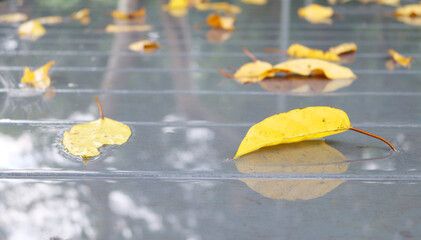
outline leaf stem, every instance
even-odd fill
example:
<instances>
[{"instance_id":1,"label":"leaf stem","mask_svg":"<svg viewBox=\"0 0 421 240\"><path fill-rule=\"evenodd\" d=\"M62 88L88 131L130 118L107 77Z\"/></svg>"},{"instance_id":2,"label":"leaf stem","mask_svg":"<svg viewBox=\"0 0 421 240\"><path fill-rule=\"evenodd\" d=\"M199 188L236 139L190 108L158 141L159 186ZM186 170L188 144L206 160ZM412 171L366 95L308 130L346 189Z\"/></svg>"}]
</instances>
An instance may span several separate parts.
<instances>
[{"instance_id":1,"label":"leaf stem","mask_svg":"<svg viewBox=\"0 0 421 240\"><path fill-rule=\"evenodd\" d=\"M220 68L218 68L218 71L224 76L228 78L234 78L234 76L225 72Z\"/></svg>"},{"instance_id":2,"label":"leaf stem","mask_svg":"<svg viewBox=\"0 0 421 240\"><path fill-rule=\"evenodd\" d=\"M280 50L275 48L267 48L263 50L265 51L263 52L272 52L282 54L288 54L287 51Z\"/></svg>"},{"instance_id":3,"label":"leaf stem","mask_svg":"<svg viewBox=\"0 0 421 240\"><path fill-rule=\"evenodd\" d=\"M387 140L381 137L371 133L367 132L363 130L352 127L350 127L349 130L351 130L367 135L371 137L376 138L384 142L394 151L396 151L396 148Z\"/></svg>"},{"instance_id":4,"label":"leaf stem","mask_svg":"<svg viewBox=\"0 0 421 240\"><path fill-rule=\"evenodd\" d=\"M102 119L104 119L104 117L103 113L102 108L98 99L96 96L94 96L98 105L99 110L101 118Z\"/></svg>"},{"instance_id":5,"label":"leaf stem","mask_svg":"<svg viewBox=\"0 0 421 240\"><path fill-rule=\"evenodd\" d=\"M251 58L254 62L258 61L258 60L247 48L243 47L243 50L246 55Z\"/></svg>"}]
</instances>

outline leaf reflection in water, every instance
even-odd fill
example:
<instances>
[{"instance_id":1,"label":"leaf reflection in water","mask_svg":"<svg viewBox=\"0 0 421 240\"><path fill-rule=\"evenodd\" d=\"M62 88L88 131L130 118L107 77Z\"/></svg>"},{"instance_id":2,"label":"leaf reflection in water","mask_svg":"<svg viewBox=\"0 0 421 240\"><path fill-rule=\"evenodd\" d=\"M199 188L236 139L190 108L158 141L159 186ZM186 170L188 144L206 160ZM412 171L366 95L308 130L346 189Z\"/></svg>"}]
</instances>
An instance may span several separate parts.
<instances>
[{"instance_id":1,"label":"leaf reflection in water","mask_svg":"<svg viewBox=\"0 0 421 240\"><path fill-rule=\"evenodd\" d=\"M322 140L314 140L263 148L259 150L241 157L235 161L236 168L239 172L249 174L257 173L262 174L334 174L345 173L348 168L347 159L344 155L334 148L328 145ZM273 199L294 201L297 200L306 200L318 198L323 196L342 184L346 180L276 180L254 179L244 179L242 180L249 188L265 197Z\"/></svg>"},{"instance_id":2,"label":"leaf reflection in water","mask_svg":"<svg viewBox=\"0 0 421 240\"><path fill-rule=\"evenodd\" d=\"M297 76L293 75L293 76L278 77L270 78L264 80L259 83L264 90L271 91L286 91L306 93L313 92L332 92L350 85L354 82L355 79L332 79L332 80L318 76L308 77Z\"/></svg>"}]
</instances>

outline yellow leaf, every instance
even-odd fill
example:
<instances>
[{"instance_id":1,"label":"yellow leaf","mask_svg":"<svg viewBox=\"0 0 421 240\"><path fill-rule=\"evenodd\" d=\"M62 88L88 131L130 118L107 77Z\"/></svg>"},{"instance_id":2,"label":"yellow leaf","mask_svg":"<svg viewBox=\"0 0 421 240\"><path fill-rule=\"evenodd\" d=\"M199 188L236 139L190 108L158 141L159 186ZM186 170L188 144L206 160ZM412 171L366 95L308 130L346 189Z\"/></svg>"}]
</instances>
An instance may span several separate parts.
<instances>
[{"instance_id":1,"label":"yellow leaf","mask_svg":"<svg viewBox=\"0 0 421 240\"><path fill-rule=\"evenodd\" d=\"M409 25L417 26L421 26L421 18L419 17L402 16L396 16L396 19L399 21Z\"/></svg>"},{"instance_id":2,"label":"yellow leaf","mask_svg":"<svg viewBox=\"0 0 421 240\"><path fill-rule=\"evenodd\" d=\"M330 18L333 14L334 12L332 8L330 7L326 7L316 4L311 4L307 6L298 10L298 14L301 18L305 18L307 20L312 23L324 23L329 24L332 22Z\"/></svg>"},{"instance_id":3,"label":"yellow leaf","mask_svg":"<svg viewBox=\"0 0 421 240\"><path fill-rule=\"evenodd\" d=\"M105 31L110 33L117 32L138 32L149 31L153 29L151 25L107 25Z\"/></svg>"},{"instance_id":4,"label":"yellow leaf","mask_svg":"<svg viewBox=\"0 0 421 240\"><path fill-rule=\"evenodd\" d=\"M267 118L251 127L240 145L234 158L236 158L261 148L280 144L297 142L307 140L320 138L349 130L356 131L381 140L387 144L395 151L397 150L385 139L358 129L352 127L348 117L344 111L330 107L308 107L301 109L296 109L285 113L281 113Z\"/></svg>"},{"instance_id":5,"label":"yellow leaf","mask_svg":"<svg viewBox=\"0 0 421 240\"><path fill-rule=\"evenodd\" d=\"M334 54L339 55L347 53L356 52L357 50L357 46L354 42L350 42L348 43L344 43L337 46L331 47L329 50L329 52Z\"/></svg>"},{"instance_id":6,"label":"yellow leaf","mask_svg":"<svg viewBox=\"0 0 421 240\"><path fill-rule=\"evenodd\" d=\"M36 20L38 20L41 24L45 24L49 25L56 24L63 22L63 17L59 16L46 16L48 17L43 17L35 19Z\"/></svg>"},{"instance_id":7,"label":"yellow leaf","mask_svg":"<svg viewBox=\"0 0 421 240\"><path fill-rule=\"evenodd\" d=\"M338 151L321 140L307 141L263 148L235 160L236 167L239 172L249 174L337 174L344 173L348 170L347 158ZM323 196L337 187L345 181L341 180L265 180L247 179L242 181L254 191L266 197L273 199L294 201L295 200L307 200L317 198Z\"/></svg>"},{"instance_id":8,"label":"yellow leaf","mask_svg":"<svg viewBox=\"0 0 421 240\"><path fill-rule=\"evenodd\" d=\"M207 21L206 19L207 24L213 28L219 28L225 30L234 30L234 27L235 17L231 16L222 16L218 14L211 14L207 17Z\"/></svg>"},{"instance_id":9,"label":"yellow leaf","mask_svg":"<svg viewBox=\"0 0 421 240\"><path fill-rule=\"evenodd\" d=\"M397 8L394 13L395 16L399 16L416 17L421 16L421 4L410 4L408 5L407 5Z\"/></svg>"},{"instance_id":10,"label":"yellow leaf","mask_svg":"<svg viewBox=\"0 0 421 240\"><path fill-rule=\"evenodd\" d=\"M325 75L328 79L346 79L350 78L353 79L357 77L349 68L341 66L337 64L317 59L296 59L280 63L274 66L271 72L284 72L288 74L293 73L304 76L308 76L312 74L321 75L321 74Z\"/></svg>"},{"instance_id":11,"label":"yellow leaf","mask_svg":"<svg viewBox=\"0 0 421 240\"><path fill-rule=\"evenodd\" d=\"M111 15L114 17L112 18L124 20L139 18L145 16L146 12L146 8L142 8L138 10L139 11L128 13L124 13L120 11L116 10L113 10L111 13Z\"/></svg>"},{"instance_id":12,"label":"yellow leaf","mask_svg":"<svg viewBox=\"0 0 421 240\"><path fill-rule=\"evenodd\" d=\"M129 45L129 49L136 52L152 52L157 50L161 45L158 43L147 40L140 40L142 41L135 42Z\"/></svg>"},{"instance_id":13,"label":"yellow leaf","mask_svg":"<svg viewBox=\"0 0 421 240\"><path fill-rule=\"evenodd\" d=\"M25 21L29 18L28 17L26 14L18 13L10 13L12 14L8 14L0 15L0 22L5 22L9 23Z\"/></svg>"},{"instance_id":14,"label":"yellow leaf","mask_svg":"<svg viewBox=\"0 0 421 240\"><path fill-rule=\"evenodd\" d=\"M72 14L71 17L74 20L82 20L84 18L89 17L90 11L88 8L83 8L85 9L82 9Z\"/></svg>"},{"instance_id":15,"label":"yellow leaf","mask_svg":"<svg viewBox=\"0 0 421 240\"><path fill-rule=\"evenodd\" d=\"M309 48L300 44L293 44L287 49L287 53L292 56L306 58L314 58L328 60L334 61L338 61L340 60L339 56L333 53L329 52L323 52L322 50Z\"/></svg>"},{"instance_id":16,"label":"yellow leaf","mask_svg":"<svg viewBox=\"0 0 421 240\"><path fill-rule=\"evenodd\" d=\"M397 52L392 49L389 49L388 52L393 58L393 60L401 65L401 66L410 68L410 63L412 62L413 58L411 57L405 57L401 55Z\"/></svg>"},{"instance_id":17,"label":"yellow leaf","mask_svg":"<svg viewBox=\"0 0 421 240\"><path fill-rule=\"evenodd\" d=\"M131 135L131 131L129 127L122 123L102 116L101 118L97 120L87 123L74 125L69 132L65 132L62 142L65 147L71 154L85 158L99 155L101 153L97 150L104 145L120 145L126 142ZM102 115L102 111L98 101L101 114Z\"/></svg>"},{"instance_id":18,"label":"yellow leaf","mask_svg":"<svg viewBox=\"0 0 421 240\"><path fill-rule=\"evenodd\" d=\"M167 11L174 17L181 17L187 14L188 10L189 1L187 0L170 0L170 2L162 7L163 11Z\"/></svg>"},{"instance_id":19,"label":"yellow leaf","mask_svg":"<svg viewBox=\"0 0 421 240\"><path fill-rule=\"evenodd\" d=\"M85 25L89 24L91 20L90 17L84 17L80 19L80 23L84 25Z\"/></svg>"},{"instance_id":20,"label":"yellow leaf","mask_svg":"<svg viewBox=\"0 0 421 240\"><path fill-rule=\"evenodd\" d=\"M229 14L237 14L241 13L241 8L238 6L229 4L228 2L216 2L214 3L197 3L195 6L197 10L201 11L212 10Z\"/></svg>"},{"instance_id":21,"label":"yellow leaf","mask_svg":"<svg viewBox=\"0 0 421 240\"><path fill-rule=\"evenodd\" d=\"M27 67L25 67L24 71L24 75L21 80L21 83L31 85L38 89L45 89L49 87L51 82L51 80L49 76L48 77L48 72L52 65L56 64L55 63L54 61L50 61L43 66L39 68L34 71L32 71Z\"/></svg>"},{"instance_id":22,"label":"yellow leaf","mask_svg":"<svg viewBox=\"0 0 421 240\"><path fill-rule=\"evenodd\" d=\"M269 76L273 76L274 75L268 72L272 69L272 65L270 63L257 60L257 61L245 64L242 66L235 72L234 77L237 80L241 83L245 83L258 82Z\"/></svg>"},{"instance_id":23,"label":"yellow leaf","mask_svg":"<svg viewBox=\"0 0 421 240\"><path fill-rule=\"evenodd\" d=\"M299 76L285 76L287 77L271 79L271 78L266 79L260 82L261 87L269 91L283 91L303 93L314 92L331 92L346 87L350 85L354 82L354 79L334 79L330 80L325 78L314 78L308 77L304 78Z\"/></svg>"},{"instance_id":24,"label":"yellow leaf","mask_svg":"<svg viewBox=\"0 0 421 240\"><path fill-rule=\"evenodd\" d=\"M267 2L267 0L242 0L242 2L248 4L261 5L265 5Z\"/></svg>"},{"instance_id":25,"label":"yellow leaf","mask_svg":"<svg viewBox=\"0 0 421 240\"><path fill-rule=\"evenodd\" d=\"M37 20L31 20L21 24L18 29L18 35L22 38L30 39L31 40L35 40L43 36L46 32L46 31L42 24Z\"/></svg>"}]
</instances>

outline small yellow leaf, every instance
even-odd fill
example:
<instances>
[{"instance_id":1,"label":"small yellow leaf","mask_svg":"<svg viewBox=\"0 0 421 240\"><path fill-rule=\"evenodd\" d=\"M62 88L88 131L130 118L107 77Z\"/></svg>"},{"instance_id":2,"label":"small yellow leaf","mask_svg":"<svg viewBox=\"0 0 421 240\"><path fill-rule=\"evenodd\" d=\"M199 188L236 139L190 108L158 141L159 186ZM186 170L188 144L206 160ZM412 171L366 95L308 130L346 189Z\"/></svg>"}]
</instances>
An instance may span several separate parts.
<instances>
[{"instance_id":1,"label":"small yellow leaf","mask_svg":"<svg viewBox=\"0 0 421 240\"><path fill-rule=\"evenodd\" d=\"M330 18L332 15L333 17L334 10L330 7L326 7L316 4L311 4L307 6L298 10L298 14L301 18L305 18L307 20L311 23L324 23L329 24L332 22Z\"/></svg>"},{"instance_id":2,"label":"small yellow leaf","mask_svg":"<svg viewBox=\"0 0 421 240\"><path fill-rule=\"evenodd\" d=\"M283 143L291 143L300 141L320 138L349 130L352 126L346 113L339 109L328 107L310 107L302 109L298 109L272 116L251 127L240 145L234 158L238 157L264 147L276 145Z\"/></svg>"},{"instance_id":3,"label":"small yellow leaf","mask_svg":"<svg viewBox=\"0 0 421 240\"><path fill-rule=\"evenodd\" d=\"M90 17L84 17L79 20L81 24L85 25L89 24L91 20Z\"/></svg>"},{"instance_id":4,"label":"small yellow leaf","mask_svg":"<svg viewBox=\"0 0 421 240\"><path fill-rule=\"evenodd\" d=\"M260 149L235 160L236 167L239 172L249 174L337 174L344 173L348 170L347 158L341 153L321 140L314 140L269 147ZM323 196L337 187L345 181L341 180L275 180L247 179L242 181L250 188L265 197L273 199L294 201L295 200L305 200L314 199Z\"/></svg>"},{"instance_id":5,"label":"small yellow leaf","mask_svg":"<svg viewBox=\"0 0 421 240\"><path fill-rule=\"evenodd\" d=\"M57 24L63 22L63 17L59 16L46 16L48 17L43 17L35 19L36 20L38 20L41 24L45 24L50 25Z\"/></svg>"},{"instance_id":6,"label":"small yellow leaf","mask_svg":"<svg viewBox=\"0 0 421 240\"><path fill-rule=\"evenodd\" d=\"M401 65L401 66L410 68L410 63L412 62L413 58L411 57L405 57L401 55L397 52L392 49L389 49L388 52L393 58L393 60Z\"/></svg>"},{"instance_id":7,"label":"small yellow leaf","mask_svg":"<svg viewBox=\"0 0 421 240\"><path fill-rule=\"evenodd\" d=\"M12 14L8 14L0 15L0 22L5 22L9 23L25 21L29 18L28 17L26 14L18 13L10 13Z\"/></svg>"},{"instance_id":8,"label":"small yellow leaf","mask_svg":"<svg viewBox=\"0 0 421 240\"><path fill-rule=\"evenodd\" d=\"M18 35L22 38L30 39L31 40L35 40L43 36L46 32L46 31L42 24L37 20L31 20L21 24L18 29Z\"/></svg>"},{"instance_id":9,"label":"small yellow leaf","mask_svg":"<svg viewBox=\"0 0 421 240\"><path fill-rule=\"evenodd\" d=\"M231 16L222 16L218 14L210 14L207 18L207 20L206 21L209 26L213 28L219 28L225 30L234 30L234 27L235 17Z\"/></svg>"},{"instance_id":10,"label":"small yellow leaf","mask_svg":"<svg viewBox=\"0 0 421 240\"><path fill-rule=\"evenodd\" d=\"M111 14L115 20L116 19L125 20L139 18L145 16L146 12L146 8L142 8L138 10L139 11L128 13L124 13L120 11L116 10L113 10L111 13Z\"/></svg>"},{"instance_id":11,"label":"small yellow leaf","mask_svg":"<svg viewBox=\"0 0 421 240\"><path fill-rule=\"evenodd\" d=\"M292 56L306 58L314 58L328 60L334 61L338 61L340 60L339 56L331 52L323 52L322 50L309 48L303 45L294 43L296 44L292 44L287 50L287 53Z\"/></svg>"},{"instance_id":12,"label":"small yellow leaf","mask_svg":"<svg viewBox=\"0 0 421 240\"><path fill-rule=\"evenodd\" d=\"M131 135L131 131L128 126L120 122L107 118L101 118L92 122L74 125L69 132L65 132L62 142L65 147L71 154L85 158L99 155L101 153L97 150L104 145L120 145L125 143ZM99 101L98 103L100 108ZM101 108L100 111L102 113Z\"/></svg>"},{"instance_id":13,"label":"small yellow leaf","mask_svg":"<svg viewBox=\"0 0 421 240\"><path fill-rule=\"evenodd\" d=\"M229 4L228 2L218 2L212 3L208 2L210 3L197 3L195 6L197 10L201 11L212 10L220 12L223 12L227 14L237 14L241 13L241 8L238 6Z\"/></svg>"},{"instance_id":14,"label":"small yellow leaf","mask_svg":"<svg viewBox=\"0 0 421 240\"><path fill-rule=\"evenodd\" d=\"M174 17L181 17L187 14L188 10L189 2L188 0L170 0L170 2L162 7L163 11L167 11L168 12Z\"/></svg>"},{"instance_id":15,"label":"small yellow leaf","mask_svg":"<svg viewBox=\"0 0 421 240\"><path fill-rule=\"evenodd\" d=\"M107 25L105 31L110 33L119 32L138 32L149 31L153 29L151 25Z\"/></svg>"},{"instance_id":16,"label":"small yellow leaf","mask_svg":"<svg viewBox=\"0 0 421 240\"><path fill-rule=\"evenodd\" d=\"M273 76L273 74L269 72L272 68L272 66L270 63L257 60L257 61L245 64L238 69L234 74L234 78L241 83L245 83L258 82L269 76Z\"/></svg>"},{"instance_id":17,"label":"small yellow leaf","mask_svg":"<svg viewBox=\"0 0 421 240\"><path fill-rule=\"evenodd\" d=\"M410 4L408 5L407 5L397 8L394 13L395 16L399 16L416 17L421 16L421 4Z\"/></svg>"},{"instance_id":18,"label":"small yellow leaf","mask_svg":"<svg viewBox=\"0 0 421 240\"><path fill-rule=\"evenodd\" d=\"M350 42L348 43L344 43L337 46L331 47L328 52L338 55L355 52L357 51L357 46L354 42Z\"/></svg>"},{"instance_id":19,"label":"small yellow leaf","mask_svg":"<svg viewBox=\"0 0 421 240\"><path fill-rule=\"evenodd\" d=\"M71 17L74 20L79 20L79 21L83 19L84 18L89 17L90 11L88 8L83 8L85 9L82 9L72 14Z\"/></svg>"},{"instance_id":20,"label":"small yellow leaf","mask_svg":"<svg viewBox=\"0 0 421 240\"><path fill-rule=\"evenodd\" d=\"M31 85L38 89L45 89L49 87L51 83L51 80L49 76L48 77L48 72L52 65L56 64L55 63L54 61L50 61L43 66L39 68L34 71L32 71L27 67L25 67L24 74L24 75L21 80L21 83Z\"/></svg>"},{"instance_id":21,"label":"small yellow leaf","mask_svg":"<svg viewBox=\"0 0 421 240\"><path fill-rule=\"evenodd\" d=\"M288 74L293 73L304 76L308 76L312 74L312 73L317 75L324 74L327 78L332 79L353 79L357 77L349 68L341 66L337 64L317 59L296 59L280 63L274 66L271 72L284 72Z\"/></svg>"},{"instance_id":22,"label":"small yellow leaf","mask_svg":"<svg viewBox=\"0 0 421 240\"><path fill-rule=\"evenodd\" d=\"M267 2L267 0L242 0L243 3L257 5L265 5Z\"/></svg>"},{"instance_id":23,"label":"small yellow leaf","mask_svg":"<svg viewBox=\"0 0 421 240\"><path fill-rule=\"evenodd\" d=\"M159 43L150 41L148 40L140 40L142 41L135 42L129 45L129 49L136 52L153 52L157 50L161 45Z\"/></svg>"}]
</instances>

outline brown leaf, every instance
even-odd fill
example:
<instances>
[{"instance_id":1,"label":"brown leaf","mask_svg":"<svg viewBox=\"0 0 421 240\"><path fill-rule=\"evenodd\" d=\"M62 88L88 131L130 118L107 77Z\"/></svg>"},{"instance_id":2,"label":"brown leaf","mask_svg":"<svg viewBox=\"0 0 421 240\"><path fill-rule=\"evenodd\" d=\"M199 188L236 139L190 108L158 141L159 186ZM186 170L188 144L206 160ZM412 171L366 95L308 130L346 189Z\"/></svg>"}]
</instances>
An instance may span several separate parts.
<instances>
[{"instance_id":1,"label":"brown leaf","mask_svg":"<svg viewBox=\"0 0 421 240\"><path fill-rule=\"evenodd\" d=\"M207 18L207 20L206 21L209 26L213 28L217 28L225 30L230 30L230 31L234 30L234 27L235 17L231 16L222 16L218 14L210 14Z\"/></svg>"}]
</instances>

